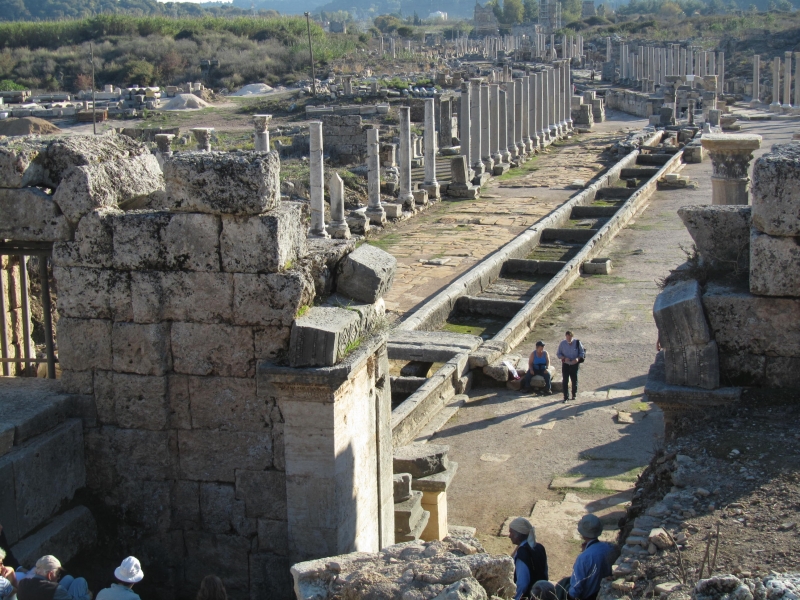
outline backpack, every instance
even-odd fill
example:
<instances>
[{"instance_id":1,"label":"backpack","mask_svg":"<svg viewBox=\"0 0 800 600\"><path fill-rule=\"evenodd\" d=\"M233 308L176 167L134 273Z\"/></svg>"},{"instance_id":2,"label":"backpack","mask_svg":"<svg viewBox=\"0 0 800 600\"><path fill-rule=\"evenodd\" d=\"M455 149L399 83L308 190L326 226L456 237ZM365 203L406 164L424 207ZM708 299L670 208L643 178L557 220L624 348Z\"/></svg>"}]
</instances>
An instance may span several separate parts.
<instances>
[{"instance_id":1,"label":"backpack","mask_svg":"<svg viewBox=\"0 0 800 600\"><path fill-rule=\"evenodd\" d=\"M579 364L584 363L585 361L586 350L584 347L583 351L584 357L581 357L580 354L581 344L580 340L576 340L576 350L577 348L579 354L578 359L577 358Z\"/></svg>"}]
</instances>

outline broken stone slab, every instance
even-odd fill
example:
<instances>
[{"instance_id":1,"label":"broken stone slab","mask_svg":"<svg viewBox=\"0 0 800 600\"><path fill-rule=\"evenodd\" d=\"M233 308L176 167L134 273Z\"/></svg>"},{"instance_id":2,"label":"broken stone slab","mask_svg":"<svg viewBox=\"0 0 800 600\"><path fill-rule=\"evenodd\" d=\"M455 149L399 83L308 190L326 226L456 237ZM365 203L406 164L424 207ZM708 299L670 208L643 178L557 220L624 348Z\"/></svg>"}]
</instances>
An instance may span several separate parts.
<instances>
[{"instance_id":1,"label":"broken stone slab","mask_svg":"<svg viewBox=\"0 0 800 600\"><path fill-rule=\"evenodd\" d=\"M337 307L312 307L303 315L296 319L292 327L289 352L289 362L291 367L314 367L335 365L346 354L349 345L353 344L358 340L360 318L358 313Z\"/></svg>"},{"instance_id":2,"label":"broken stone slab","mask_svg":"<svg viewBox=\"0 0 800 600\"><path fill-rule=\"evenodd\" d=\"M582 265L584 273L589 274L596 274L607 275L611 273L613 267L611 259L607 258L595 258L585 262Z\"/></svg>"},{"instance_id":3,"label":"broken stone slab","mask_svg":"<svg viewBox=\"0 0 800 600\"><path fill-rule=\"evenodd\" d=\"M469 358L469 365L470 369L483 368L495 362L497 358L504 354L508 351L508 344L503 341L487 340L481 344L478 348L471 352Z\"/></svg>"},{"instance_id":4,"label":"broken stone slab","mask_svg":"<svg viewBox=\"0 0 800 600\"><path fill-rule=\"evenodd\" d=\"M327 299L324 306L331 306L345 309L349 311L354 312L359 316L359 330L362 335L373 330L385 316L385 303L382 298L371 304L367 304L354 301L338 294L334 294Z\"/></svg>"},{"instance_id":5,"label":"broken stone slab","mask_svg":"<svg viewBox=\"0 0 800 600\"><path fill-rule=\"evenodd\" d=\"M777 236L800 236L800 142L774 145L771 151L757 159L754 166L751 191L752 199L752 221L755 228L762 233Z\"/></svg>"},{"instance_id":6,"label":"broken stone slab","mask_svg":"<svg viewBox=\"0 0 800 600\"><path fill-rule=\"evenodd\" d=\"M110 162L148 155L152 156L146 145L124 135L106 135L100 136L86 135L84 136L71 136L57 139L48 145L44 159L44 163L47 182L42 184L55 188L60 185L61 181L65 174L71 167L82 166L95 166L101 163Z\"/></svg>"},{"instance_id":7,"label":"broken stone slab","mask_svg":"<svg viewBox=\"0 0 800 600\"><path fill-rule=\"evenodd\" d=\"M390 290L392 285L397 266L396 258L384 251L372 245L365 244L346 256L340 266L337 281L337 293L365 303L373 303Z\"/></svg>"},{"instance_id":8,"label":"broken stone slab","mask_svg":"<svg viewBox=\"0 0 800 600\"><path fill-rule=\"evenodd\" d=\"M63 172L61 181L54 194L53 199L70 222L76 224L85 215L95 209L103 207L125 208L127 203L134 202L153 193L164 189L164 180L156 157L150 154L130 158L72 167Z\"/></svg>"},{"instance_id":9,"label":"broken stone slab","mask_svg":"<svg viewBox=\"0 0 800 600\"><path fill-rule=\"evenodd\" d=\"M423 492L411 491L409 497L405 500L395 504L394 508L395 526L395 532L401 534L408 534L416 529L425 511L422 506Z\"/></svg>"},{"instance_id":10,"label":"broken stone slab","mask_svg":"<svg viewBox=\"0 0 800 600\"><path fill-rule=\"evenodd\" d=\"M171 210L217 214L257 215L276 208L280 200L280 163L277 152L199 152L179 154L164 164L164 176L169 206Z\"/></svg>"},{"instance_id":11,"label":"broken stone slab","mask_svg":"<svg viewBox=\"0 0 800 600\"><path fill-rule=\"evenodd\" d=\"M31 186L45 186L48 182L44 161L44 154L46 150L47 144L40 140L26 138L20 139L9 138L0 145L0 188L21 188Z\"/></svg>"},{"instance_id":12,"label":"broken stone slab","mask_svg":"<svg viewBox=\"0 0 800 600\"><path fill-rule=\"evenodd\" d=\"M424 477L414 478L411 483L411 488L414 490L427 493L437 493L446 492L457 472L458 468L458 463L449 461L446 470Z\"/></svg>"},{"instance_id":13,"label":"broken stone slab","mask_svg":"<svg viewBox=\"0 0 800 600\"><path fill-rule=\"evenodd\" d=\"M433 444L411 444L394 448L393 463L393 471L397 473L410 473L414 479L426 477L445 471L449 465L448 455L450 446Z\"/></svg>"},{"instance_id":14,"label":"broken stone slab","mask_svg":"<svg viewBox=\"0 0 800 600\"><path fill-rule=\"evenodd\" d=\"M719 354L717 345L715 341L711 341L705 344L692 345L665 348L664 352L666 372L666 380L669 385L695 386L707 389L714 389L719 387Z\"/></svg>"},{"instance_id":15,"label":"broken stone slab","mask_svg":"<svg viewBox=\"0 0 800 600\"><path fill-rule=\"evenodd\" d=\"M663 528L655 528L650 531L647 540L651 543L655 545L658 549L663 550L672 547L674 544L672 539Z\"/></svg>"},{"instance_id":16,"label":"broken stone slab","mask_svg":"<svg viewBox=\"0 0 800 600\"><path fill-rule=\"evenodd\" d=\"M66 564L82 550L90 548L96 543L97 535L97 526L94 518L89 510L83 506L77 506L52 519L34 533L16 543L11 549L20 564L29 565L35 564L38 559L47 554L55 555Z\"/></svg>"},{"instance_id":17,"label":"broken stone slab","mask_svg":"<svg viewBox=\"0 0 800 600\"><path fill-rule=\"evenodd\" d=\"M699 387L669 384L666 380L666 372L664 355L662 351L656 356L656 360L650 368L645 388L645 393L648 399L658 404L662 409L671 411L689 410L699 408L705 408L738 402L741 398L741 387L725 387L713 389L704 389ZM647 525L636 523L637 527L646 528ZM656 525L648 525L653 528Z\"/></svg>"},{"instance_id":18,"label":"broken stone slab","mask_svg":"<svg viewBox=\"0 0 800 600\"><path fill-rule=\"evenodd\" d=\"M102 208L90 212L79 221L74 234L74 241L55 242L53 248L53 260L55 265L66 267L80 267L111 268L113 263L113 216L124 214L121 210L114 208Z\"/></svg>"},{"instance_id":19,"label":"broken stone slab","mask_svg":"<svg viewBox=\"0 0 800 600\"><path fill-rule=\"evenodd\" d=\"M698 205L682 207L678 210L678 214L692 237L703 261L711 266L728 268L734 270L747 268L749 261L751 207L740 205Z\"/></svg>"},{"instance_id":20,"label":"broken stone slab","mask_svg":"<svg viewBox=\"0 0 800 600\"><path fill-rule=\"evenodd\" d=\"M417 521L415 526L408 531L403 533L395 531L395 542L397 543L417 541L421 540L423 533L427 527L430 519L430 512L423 509L422 515Z\"/></svg>"},{"instance_id":21,"label":"broken stone slab","mask_svg":"<svg viewBox=\"0 0 800 600\"><path fill-rule=\"evenodd\" d=\"M36 188L6 189L0 187L0 239L11 239L17 241L65 241L72 239L72 228L51 196Z\"/></svg>"},{"instance_id":22,"label":"broken stone slab","mask_svg":"<svg viewBox=\"0 0 800 600\"><path fill-rule=\"evenodd\" d=\"M751 230L750 243L750 276L749 283L751 293L764 296L777 296L800 297L800 237L779 237L761 233L754 226Z\"/></svg>"},{"instance_id":23,"label":"broken stone slab","mask_svg":"<svg viewBox=\"0 0 800 600\"><path fill-rule=\"evenodd\" d=\"M403 217L403 208L402 204L396 203L390 203L386 202L381 204L384 209L387 218L397 219Z\"/></svg>"},{"instance_id":24,"label":"broken stone slab","mask_svg":"<svg viewBox=\"0 0 800 600\"><path fill-rule=\"evenodd\" d=\"M517 374L521 376L520 370L525 358L518 355L504 355L490 365L483 367L482 372L487 376L497 381L504 382L509 381L510 371L505 363L509 363L517 370Z\"/></svg>"},{"instance_id":25,"label":"broken stone slab","mask_svg":"<svg viewBox=\"0 0 800 600\"><path fill-rule=\"evenodd\" d=\"M657 297L653 309L654 318L658 328L662 347L679 349L684 346L707 344L710 340L710 333L703 310L700 287L698 282L694 280L688 280L667 286Z\"/></svg>"},{"instance_id":26,"label":"broken stone slab","mask_svg":"<svg viewBox=\"0 0 800 600\"><path fill-rule=\"evenodd\" d=\"M459 354L472 352L480 346L483 340L479 336L440 331L435 332L419 331L401 331L397 330L390 334L387 347L389 360L413 360L425 362L446 362Z\"/></svg>"},{"instance_id":27,"label":"broken stone slab","mask_svg":"<svg viewBox=\"0 0 800 600\"><path fill-rule=\"evenodd\" d=\"M409 473L398 473L393 475L393 498L395 504L404 502L410 498L412 493L411 483L413 479Z\"/></svg>"}]
</instances>

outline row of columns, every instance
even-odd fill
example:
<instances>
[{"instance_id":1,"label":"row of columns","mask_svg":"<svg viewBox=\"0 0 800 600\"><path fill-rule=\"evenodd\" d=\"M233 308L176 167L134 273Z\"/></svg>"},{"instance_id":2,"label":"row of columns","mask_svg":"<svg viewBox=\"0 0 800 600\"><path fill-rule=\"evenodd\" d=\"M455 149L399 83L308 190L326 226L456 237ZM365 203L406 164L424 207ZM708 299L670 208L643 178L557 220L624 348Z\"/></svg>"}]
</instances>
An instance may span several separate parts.
<instances>
[{"instance_id":1,"label":"row of columns","mask_svg":"<svg viewBox=\"0 0 800 600\"><path fill-rule=\"evenodd\" d=\"M794 98L792 103L792 52L786 51L784 55L783 69L781 67L781 60L779 56L773 58L772 73L772 102L769 106L773 111L794 108L800 108L800 52L794 52L795 67L794 82ZM760 102L760 56L755 54L753 66L753 98L754 102ZM783 70L783 89L781 95L781 75Z\"/></svg>"},{"instance_id":2,"label":"row of columns","mask_svg":"<svg viewBox=\"0 0 800 600\"><path fill-rule=\"evenodd\" d=\"M500 52L513 53L526 48L530 49L533 57L551 59L561 58L566 59L581 58L584 54L584 39L582 35L563 35L561 42L561 54L556 50L555 36L537 33L531 35L515 36L510 35L502 36L488 36L478 40L462 36L453 41L456 56L462 56L468 54L482 54L485 58L497 59ZM380 53L385 54L383 38L380 37ZM390 38L393 45L395 38Z\"/></svg>"},{"instance_id":3,"label":"row of columns","mask_svg":"<svg viewBox=\"0 0 800 600\"><path fill-rule=\"evenodd\" d=\"M637 46L636 48L624 43L619 46L620 76L623 80L652 82L656 85L665 85L667 76L679 76L694 75L702 77L715 74L718 78L717 93L723 93L725 72L724 65L724 52L713 52L700 50L693 47L683 47L678 44L672 44L668 47ZM611 39L606 39L606 61L612 61Z\"/></svg>"}]
</instances>

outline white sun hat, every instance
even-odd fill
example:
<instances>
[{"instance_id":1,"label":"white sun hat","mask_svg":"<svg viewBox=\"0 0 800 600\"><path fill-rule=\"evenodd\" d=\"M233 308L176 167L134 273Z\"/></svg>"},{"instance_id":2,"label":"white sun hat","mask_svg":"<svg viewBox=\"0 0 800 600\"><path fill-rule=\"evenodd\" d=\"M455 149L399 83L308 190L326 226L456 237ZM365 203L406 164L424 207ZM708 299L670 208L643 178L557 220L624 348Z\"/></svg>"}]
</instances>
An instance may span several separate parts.
<instances>
[{"instance_id":1,"label":"white sun hat","mask_svg":"<svg viewBox=\"0 0 800 600\"><path fill-rule=\"evenodd\" d=\"M139 560L132 556L130 556L123 560L121 565L115 569L114 574L118 580L127 583L136 583L141 581L144 576Z\"/></svg>"}]
</instances>

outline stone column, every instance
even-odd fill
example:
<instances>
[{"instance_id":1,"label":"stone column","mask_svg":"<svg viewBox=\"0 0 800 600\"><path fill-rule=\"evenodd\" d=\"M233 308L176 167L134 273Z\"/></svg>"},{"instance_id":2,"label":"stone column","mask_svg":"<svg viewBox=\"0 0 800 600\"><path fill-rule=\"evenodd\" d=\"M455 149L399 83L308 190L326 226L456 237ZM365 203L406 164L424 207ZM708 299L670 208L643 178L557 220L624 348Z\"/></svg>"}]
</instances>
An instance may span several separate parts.
<instances>
[{"instance_id":1,"label":"stone column","mask_svg":"<svg viewBox=\"0 0 800 600\"><path fill-rule=\"evenodd\" d=\"M495 164L502 162L502 155L500 151L501 147L500 140L500 91L498 83L494 83L489 86L489 98L490 140L490 150Z\"/></svg>"},{"instance_id":2,"label":"stone column","mask_svg":"<svg viewBox=\"0 0 800 600\"><path fill-rule=\"evenodd\" d=\"M214 128L194 128L189 131L194 135L197 145L197 150L203 152L207 152L211 150L211 135L214 131Z\"/></svg>"},{"instance_id":3,"label":"stone column","mask_svg":"<svg viewBox=\"0 0 800 600\"><path fill-rule=\"evenodd\" d=\"M751 107L757 106L760 102L760 56L756 54L753 57L753 77Z\"/></svg>"},{"instance_id":4,"label":"stone column","mask_svg":"<svg viewBox=\"0 0 800 600\"><path fill-rule=\"evenodd\" d=\"M498 128L498 140L501 158L502 163L509 163L511 158L508 148L508 133L507 102L505 89L498 89L498 105L499 109Z\"/></svg>"},{"instance_id":5,"label":"stone column","mask_svg":"<svg viewBox=\"0 0 800 600\"><path fill-rule=\"evenodd\" d=\"M557 116L558 105L557 104L558 99L556 69L554 64L547 72L548 82L549 123L547 124L550 131L551 140L557 139L559 135Z\"/></svg>"},{"instance_id":6,"label":"stone column","mask_svg":"<svg viewBox=\"0 0 800 600\"><path fill-rule=\"evenodd\" d=\"M327 228L327 230L331 237L337 239L350 239L351 236L349 228L344 215L344 183L338 173L334 171L329 180L330 203L331 221Z\"/></svg>"},{"instance_id":7,"label":"stone column","mask_svg":"<svg viewBox=\"0 0 800 600\"><path fill-rule=\"evenodd\" d=\"M786 51L784 55L785 59L784 64L785 67L784 72L784 79L783 100L782 109L791 108L791 88L792 76L791 72L792 62L792 51Z\"/></svg>"},{"instance_id":8,"label":"stone column","mask_svg":"<svg viewBox=\"0 0 800 600\"><path fill-rule=\"evenodd\" d=\"M481 107L480 111L481 119L481 150L480 155L485 167L486 172L491 174L493 169L494 163L490 147L491 139L491 126L490 115L489 92L489 86L485 83L480 86L480 95Z\"/></svg>"},{"instance_id":9,"label":"stone column","mask_svg":"<svg viewBox=\"0 0 800 600\"><path fill-rule=\"evenodd\" d=\"M264 152L270 152L270 140L268 128L268 124L272 117L272 115L263 114L253 115L255 134L255 151Z\"/></svg>"},{"instance_id":10,"label":"stone column","mask_svg":"<svg viewBox=\"0 0 800 600\"><path fill-rule=\"evenodd\" d=\"M470 94L471 92L469 83L463 82L461 88L460 104L459 113L459 120L460 130L459 134L460 142L460 153L466 157L467 164L467 168L471 169L472 165L471 144Z\"/></svg>"},{"instance_id":11,"label":"stone column","mask_svg":"<svg viewBox=\"0 0 800 600\"><path fill-rule=\"evenodd\" d=\"M438 143L440 147L452 147L452 140L453 136L452 125L452 98L442 98L439 103L440 119L439 139Z\"/></svg>"},{"instance_id":12,"label":"stone column","mask_svg":"<svg viewBox=\"0 0 800 600\"><path fill-rule=\"evenodd\" d=\"M686 72L686 49L680 46L679 50L678 73L679 76L685 76Z\"/></svg>"},{"instance_id":13,"label":"stone column","mask_svg":"<svg viewBox=\"0 0 800 600\"><path fill-rule=\"evenodd\" d=\"M515 159L518 155L518 150L515 143L515 82L512 80L505 84L506 116L506 149L511 159Z\"/></svg>"},{"instance_id":14,"label":"stone column","mask_svg":"<svg viewBox=\"0 0 800 600\"><path fill-rule=\"evenodd\" d=\"M571 116L572 87L571 78L571 64L569 60L564 63L564 83L565 119L566 126L570 132L573 128L573 120Z\"/></svg>"},{"instance_id":15,"label":"stone column","mask_svg":"<svg viewBox=\"0 0 800 600\"><path fill-rule=\"evenodd\" d=\"M380 225L386 223L386 212L381 204L380 185L380 156L379 131L376 127L366 130L367 136L367 144L368 156L367 160L368 172L368 206L366 210L366 214L371 224Z\"/></svg>"},{"instance_id":16,"label":"stone column","mask_svg":"<svg viewBox=\"0 0 800 600\"><path fill-rule=\"evenodd\" d=\"M780 57L774 57L773 62L772 85L772 102L770 107L773 111L781 106L780 99L780 71L781 61Z\"/></svg>"},{"instance_id":17,"label":"stone column","mask_svg":"<svg viewBox=\"0 0 800 600\"><path fill-rule=\"evenodd\" d=\"M471 136L470 141L470 152L472 163L472 167L476 175L480 175L484 173L485 169L482 160L482 122L481 106L482 102L481 93L481 78L472 78L470 81L470 111L471 123L470 132Z\"/></svg>"},{"instance_id":18,"label":"stone column","mask_svg":"<svg viewBox=\"0 0 800 600\"><path fill-rule=\"evenodd\" d=\"M800 107L800 52L794 53L795 65L795 72L794 105L796 108Z\"/></svg>"},{"instance_id":19,"label":"stone column","mask_svg":"<svg viewBox=\"0 0 800 600\"><path fill-rule=\"evenodd\" d=\"M324 190L323 138L322 129L322 122L317 121L309 123L310 137L310 155L309 159L310 169L310 195L311 217L311 228L309 234L313 237L326 238L330 237L326 230L325 221Z\"/></svg>"},{"instance_id":20,"label":"stone column","mask_svg":"<svg viewBox=\"0 0 800 600\"><path fill-rule=\"evenodd\" d=\"M435 99L431 98L424 99L424 119L425 123L424 138L425 178L423 188L427 191L429 200L440 199L439 184L436 177L436 163L437 147L435 125Z\"/></svg>"},{"instance_id":21,"label":"stone column","mask_svg":"<svg viewBox=\"0 0 800 600\"><path fill-rule=\"evenodd\" d=\"M399 155L398 159L399 167L399 194L398 201L413 212L415 204L413 195L411 191L411 142L410 119L410 107L399 107L400 133Z\"/></svg>"},{"instance_id":22,"label":"stone column","mask_svg":"<svg viewBox=\"0 0 800 600\"><path fill-rule=\"evenodd\" d=\"M718 78L718 93L723 94L725 93L724 83L725 75L725 57L724 52L718 52L717 55L716 65Z\"/></svg>"},{"instance_id":23,"label":"stone column","mask_svg":"<svg viewBox=\"0 0 800 600\"><path fill-rule=\"evenodd\" d=\"M155 141L157 145L159 162L163 167L163 163L171 158L173 153L171 147L172 141L176 136L173 134L155 134Z\"/></svg>"},{"instance_id":24,"label":"stone column","mask_svg":"<svg viewBox=\"0 0 800 600\"><path fill-rule=\"evenodd\" d=\"M536 77L535 73L530 73L528 77L529 86L528 87L529 95L528 93L529 106L528 131L531 142L532 151L538 150L540 143L536 128L536 112L537 108L536 95Z\"/></svg>"},{"instance_id":25,"label":"stone column","mask_svg":"<svg viewBox=\"0 0 800 600\"><path fill-rule=\"evenodd\" d=\"M704 134L701 139L702 146L709 154L713 164L712 187L712 205L749 205L748 190L749 186L748 167L749 163L752 159L752 152L760 147L762 139L760 135L746 134Z\"/></svg>"},{"instance_id":26,"label":"stone column","mask_svg":"<svg viewBox=\"0 0 800 600\"><path fill-rule=\"evenodd\" d=\"M610 37L606 37L606 62L610 62L612 59L611 39Z\"/></svg>"},{"instance_id":27,"label":"stone column","mask_svg":"<svg viewBox=\"0 0 800 600\"><path fill-rule=\"evenodd\" d=\"M514 81L515 100L514 113L514 142L518 150L517 154L520 158L526 154L524 144L522 143L523 135L523 129L522 108L523 104L522 95L522 80L517 77Z\"/></svg>"},{"instance_id":28,"label":"stone column","mask_svg":"<svg viewBox=\"0 0 800 600\"><path fill-rule=\"evenodd\" d=\"M521 78L522 80L522 142L525 148L525 152L529 154L533 152L533 146L530 134L530 77L526 75Z\"/></svg>"}]
</instances>

